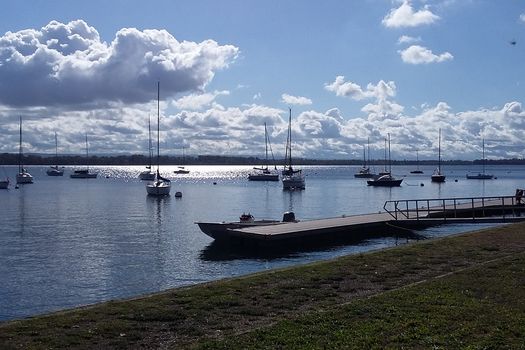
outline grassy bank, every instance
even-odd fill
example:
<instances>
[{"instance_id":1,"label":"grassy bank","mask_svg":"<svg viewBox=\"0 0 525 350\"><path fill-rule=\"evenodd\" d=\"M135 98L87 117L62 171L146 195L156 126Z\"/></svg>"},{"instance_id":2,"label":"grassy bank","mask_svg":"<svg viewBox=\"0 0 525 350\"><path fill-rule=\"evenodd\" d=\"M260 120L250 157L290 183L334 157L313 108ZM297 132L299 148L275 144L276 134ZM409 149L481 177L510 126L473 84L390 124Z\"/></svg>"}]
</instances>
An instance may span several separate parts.
<instances>
[{"instance_id":1,"label":"grassy bank","mask_svg":"<svg viewBox=\"0 0 525 350\"><path fill-rule=\"evenodd\" d=\"M432 241L422 241L411 245L280 270L174 290L128 301L117 301L25 320L9 322L0 325L0 348L91 348L114 347L231 349L236 348L302 348L379 347L392 346L449 348L454 347L524 347L525 334L525 222Z\"/></svg>"}]
</instances>

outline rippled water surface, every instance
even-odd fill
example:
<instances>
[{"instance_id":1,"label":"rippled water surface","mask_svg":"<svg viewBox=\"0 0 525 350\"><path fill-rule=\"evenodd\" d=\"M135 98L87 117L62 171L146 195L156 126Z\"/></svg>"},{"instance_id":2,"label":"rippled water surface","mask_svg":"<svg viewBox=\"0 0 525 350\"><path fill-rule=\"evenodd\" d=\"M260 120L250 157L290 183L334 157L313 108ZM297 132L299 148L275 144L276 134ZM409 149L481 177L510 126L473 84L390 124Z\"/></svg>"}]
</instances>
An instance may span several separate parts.
<instances>
[{"instance_id":1,"label":"rippled water surface","mask_svg":"<svg viewBox=\"0 0 525 350\"><path fill-rule=\"evenodd\" d=\"M303 167L307 180L306 191L285 193L278 182L248 182L246 178L252 168L244 166L188 166L190 175L173 175L174 167L162 167L164 175L172 178L172 196L164 198L147 197L144 183L136 178L144 167L92 167L100 173L97 179L69 179L70 167L64 177L48 177L45 173L46 167L28 167L29 172L35 177L35 183L0 191L0 320L17 318L70 307L158 291L173 287L250 273L267 269L312 261L405 243L394 236L355 242L351 244L317 247L277 253L232 250L218 245L200 231L194 221L234 221L243 212L250 212L257 218L280 219L284 211L293 210L297 218L303 220L381 211L385 200L401 199L512 195L517 187L524 187L525 167L511 166L486 169L498 177L494 180L465 180L465 173L478 168L456 166L446 168L448 182L440 185L430 183L431 168L422 168L426 175L408 175L412 168L400 167L394 169L394 173L406 177L401 188L368 188L365 181L352 177L358 167ZM473 229L468 225L430 229L421 233L431 237ZM14 179L16 167L1 167L0 177L7 175ZM182 191L183 198L173 197L174 191Z\"/></svg>"}]
</instances>

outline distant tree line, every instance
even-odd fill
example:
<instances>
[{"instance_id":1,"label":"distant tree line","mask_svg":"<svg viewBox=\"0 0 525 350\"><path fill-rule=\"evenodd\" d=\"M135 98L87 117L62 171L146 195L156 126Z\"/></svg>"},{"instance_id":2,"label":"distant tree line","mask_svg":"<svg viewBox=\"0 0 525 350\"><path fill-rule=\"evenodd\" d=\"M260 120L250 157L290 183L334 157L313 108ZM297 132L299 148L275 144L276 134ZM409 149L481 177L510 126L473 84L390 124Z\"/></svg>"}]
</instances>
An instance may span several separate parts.
<instances>
[{"instance_id":1,"label":"distant tree line","mask_svg":"<svg viewBox=\"0 0 525 350\"><path fill-rule=\"evenodd\" d=\"M132 155L92 155L87 160L85 156L75 155L62 155L57 158L50 155L25 154L22 163L25 165L54 165L55 163L59 165L85 165L86 163L90 165L143 165L148 164L148 156L138 154ZM180 157L178 156L160 156L160 163L163 165L260 165L264 164L264 160L257 157L205 155ZM318 159L296 158L293 164L304 165L361 165L363 160L355 159ZM12 153L2 153L0 156L0 164L7 165L14 165L18 164L18 154ZM515 159L486 160L486 164L502 165L525 164L525 159ZM443 164L460 165L477 164L481 164L482 160L467 161L465 160L450 160L441 162ZM393 160L392 165L415 165L418 163L414 160ZM420 160L418 165L433 165L437 164L437 160ZM385 163L383 159L370 160L370 165L382 165ZM284 159L277 159L275 165L284 165Z\"/></svg>"}]
</instances>

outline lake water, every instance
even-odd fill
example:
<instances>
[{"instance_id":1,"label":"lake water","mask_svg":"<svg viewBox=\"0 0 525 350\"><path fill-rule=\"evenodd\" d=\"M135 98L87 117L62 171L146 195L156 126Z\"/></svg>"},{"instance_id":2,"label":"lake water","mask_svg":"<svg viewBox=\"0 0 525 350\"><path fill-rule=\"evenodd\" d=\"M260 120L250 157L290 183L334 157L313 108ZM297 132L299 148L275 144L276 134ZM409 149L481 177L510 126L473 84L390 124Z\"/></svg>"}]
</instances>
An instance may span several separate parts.
<instances>
[{"instance_id":1,"label":"lake water","mask_svg":"<svg viewBox=\"0 0 525 350\"><path fill-rule=\"evenodd\" d=\"M213 280L391 246L406 242L392 236L345 244L278 253L230 251L218 245L200 231L194 221L234 221L244 212L251 212L256 218L280 219L285 211L293 210L299 220L304 220L381 211L385 200L402 199L513 195L516 188L525 187L525 166L505 166L486 169L498 178L493 180L466 180L465 175L469 170L478 171L478 166L450 166L445 168L447 183L435 184L430 182L431 167L422 167L425 175L409 175L410 167L394 167L393 174L407 175L400 188L376 188L367 186L365 180L352 177L359 167L341 166L303 166L306 177L306 191L284 192L280 182L248 182L246 178L252 167L244 166L189 166L190 175L174 175L175 167L162 167L163 172L172 178L172 196L164 198L147 197L144 183L136 178L143 167L92 167L99 172L99 179L69 179L70 168L66 168L65 177L48 177L45 173L46 167L28 167L36 183L0 191L0 320L12 319L107 300L128 297L206 281ZM421 232L424 236L433 237L473 229L468 225L436 227ZM14 179L17 167L0 167L0 177L7 175ZM182 191L183 198L174 198L175 191Z\"/></svg>"}]
</instances>

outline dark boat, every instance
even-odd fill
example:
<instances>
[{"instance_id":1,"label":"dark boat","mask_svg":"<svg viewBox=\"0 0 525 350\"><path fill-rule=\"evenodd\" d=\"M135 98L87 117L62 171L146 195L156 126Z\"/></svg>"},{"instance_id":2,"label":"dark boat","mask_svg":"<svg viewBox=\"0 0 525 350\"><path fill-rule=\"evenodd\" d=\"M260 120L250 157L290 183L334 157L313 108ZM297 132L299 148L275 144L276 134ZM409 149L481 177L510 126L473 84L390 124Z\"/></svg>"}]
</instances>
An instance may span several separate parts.
<instances>
[{"instance_id":1,"label":"dark boat","mask_svg":"<svg viewBox=\"0 0 525 350\"><path fill-rule=\"evenodd\" d=\"M388 173L387 173L376 178L372 180L368 180L367 183L369 186L382 187L395 187L400 186L403 179L398 179L394 178L391 174L391 168L390 145L390 134L388 134L388 161L389 169Z\"/></svg>"},{"instance_id":2,"label":"dark boat","mask_svg":"<svg viewBox=\"0 0 525 350\"><path fill-rule=\"evenodd\" d=\"M438 167L431 176L431 181L437 183L441 183L445 182L446 176L442 173L441 168L441 129L439 129L438 153Z\"/></svg>"}]
</instances>

